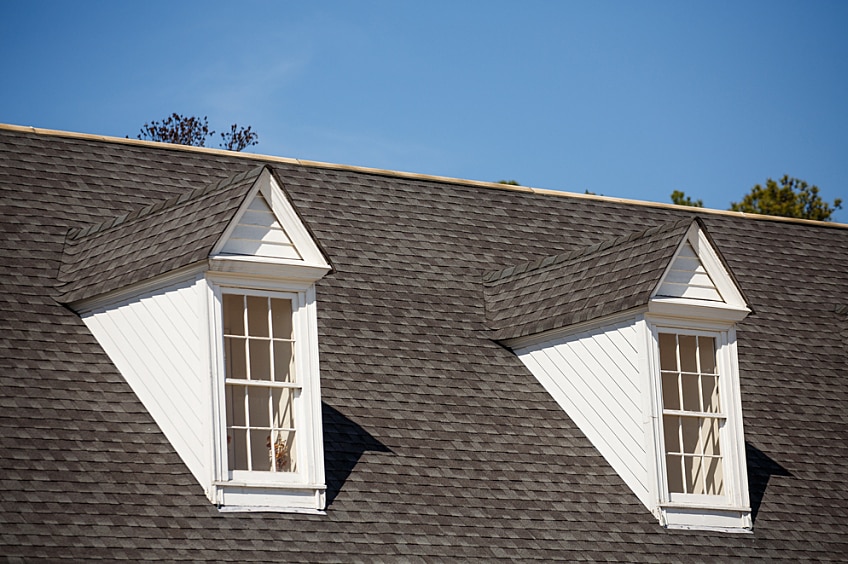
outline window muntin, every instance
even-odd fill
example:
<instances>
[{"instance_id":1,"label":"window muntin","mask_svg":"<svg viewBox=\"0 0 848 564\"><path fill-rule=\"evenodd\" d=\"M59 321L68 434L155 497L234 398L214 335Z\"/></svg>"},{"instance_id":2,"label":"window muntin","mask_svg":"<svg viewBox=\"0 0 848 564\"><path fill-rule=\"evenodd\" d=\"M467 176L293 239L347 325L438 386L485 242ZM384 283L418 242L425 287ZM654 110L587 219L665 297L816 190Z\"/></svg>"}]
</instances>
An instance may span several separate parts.
<instances>
[{"instance_id":1,"label":"window muntin","mask_svg":"<svg viewBox=\"0 0 848 564\"><path fill-rule=\"evenodd\" d=\"M233 293L224 293L222 297L224 348L227 454L227 467L230 472L248 471L288 474L298 472L295 414L302 387L295 372L293 317L292 300L287 298Z\"/></svg>"},{"instance_id":2,"label":"window muntin","mask_svg":"<svg viewBox=\"0 0 848 564\"><path fill-rule=\"evenodd\" d=\"M712 336L665 332L658 332L663 410L663 429L668 491L673 498L677 494L689 494L721 496L725 494L724 466L720 435L726 420L721 404L717 358L716 338Z\"/></svg>"}]
</instances>

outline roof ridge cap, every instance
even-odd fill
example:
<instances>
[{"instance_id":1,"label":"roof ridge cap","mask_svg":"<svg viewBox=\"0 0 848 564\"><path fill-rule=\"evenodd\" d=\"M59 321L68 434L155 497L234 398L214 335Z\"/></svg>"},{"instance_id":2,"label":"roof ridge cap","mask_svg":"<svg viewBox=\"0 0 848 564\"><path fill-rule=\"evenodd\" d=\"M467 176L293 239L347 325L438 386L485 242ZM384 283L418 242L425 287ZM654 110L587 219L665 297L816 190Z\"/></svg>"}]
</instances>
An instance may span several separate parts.
<instances>
[{"instance_id":1,"label":"roof ridge cap","mask_svg":"<svg viewBox=\"0 0 848 564\"><path fill-rule=\"evenodd\" d=\"M155 214L159 212L188 202L198 198L236 185L253 176L258 176L268 165L259 165L248 170L212 183L189 190L163 200L159 200L151 204L97 223L69 230L67 238L71 240L78 240L97 233L101 233L130 221Z\"/></svg>"},{"instance_id":2,"label":"roof ridge cap","mask_svg":"<svg viewBox=\"0 0 848 564\"><path fill-rule=\"evenodd\" d=\"M589 246L521 263L499 270L486 273L483 278L484 282L489 283L508 277L540 271L565 263L580 257L590 255L600 251L615 247L631 241L666 231L670 231L686 225L687 227L696 221L702 223L697 216L693 218L685 218L674 222L658 224L639 231L629 233L611 238L607 238Z\"/></svg>"}]
</instances>

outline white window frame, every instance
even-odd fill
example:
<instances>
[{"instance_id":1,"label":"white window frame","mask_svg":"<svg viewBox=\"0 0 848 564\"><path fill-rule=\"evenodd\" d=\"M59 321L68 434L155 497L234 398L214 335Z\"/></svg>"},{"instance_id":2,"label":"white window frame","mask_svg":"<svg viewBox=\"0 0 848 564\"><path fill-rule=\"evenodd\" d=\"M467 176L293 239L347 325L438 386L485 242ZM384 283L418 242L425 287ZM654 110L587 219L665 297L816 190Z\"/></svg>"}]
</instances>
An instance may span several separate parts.
<instances>
[{"instance_id":1,"label":"white window frame","mask_svg":"<svg viewBox=\"0 0 848 564\"><path fill-rule=\"evenodd\" d=\"M212 483L215 490L213 499L222 511L273 511L322 512L325 506L325 485L317 338L317 316L314 284L247 278L230 274L216 273L207 275L211 365L212 411ZM294 401L297 467L296 472L242 471L229 471L227 456L227 434L223 318L223 297L224 293L288 299L292 302L292 325L294 337L294 371L301 386L299 396Z\"/></svg>"},{"instance_id":2,"label":"white window frame","mask_svg":"<svg viewBox=\"0 0 848 564\"><path fill-rule=\"evenodd\" d=\"M657 502L657 513L661 523L671 528L713 529L734 532L750 530L752 526L748 488L735 327L733 323L711 320L697 320L651 315L646 316L649 337L648 360L650 386L651 422L649 452L653 452L653 464L656 471L655 495ZM716 363L719 376L719 395L724 422L720 430L720 443L723 460L724 493L720 495L669 493L663 422L663 403L659 345L659 333L714 337L716 345Z\"/></svg>"}]
</instances>

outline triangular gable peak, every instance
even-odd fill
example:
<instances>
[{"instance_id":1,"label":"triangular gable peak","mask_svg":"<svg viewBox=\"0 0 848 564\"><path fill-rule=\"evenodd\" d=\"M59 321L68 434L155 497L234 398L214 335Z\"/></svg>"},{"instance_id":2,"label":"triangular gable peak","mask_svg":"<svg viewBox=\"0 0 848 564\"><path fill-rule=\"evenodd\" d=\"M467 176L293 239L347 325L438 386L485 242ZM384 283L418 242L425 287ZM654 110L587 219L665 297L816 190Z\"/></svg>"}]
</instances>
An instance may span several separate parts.
<instances>
[{"instance_id":1,"label":"triangular gable peak","mask_svg":"<svg viewBox=\"0 0 848 564\"><path fill-rule=\"evenodd\" d=\"M323 255L271 172L266 168L259 177L231 221L214 246L209 256L220 264L227 259L307 266L328 270L329 266Z\"/></svg>"},{"instance_id":2,"label":"triangular gable peak","mask_svg":"<svg viewBox=\"0 0 848 564\"><path fill-rule=\"evenodd\" d=\"M692 223L657 285L652 293L649 308L653 312L664 310L666 305L677 307L689 305L702 308L709 307L717 308L722 311L738 311L743 317L751 312L745 297L700 220L696 220Z\"/></svg>"}]
</instances>

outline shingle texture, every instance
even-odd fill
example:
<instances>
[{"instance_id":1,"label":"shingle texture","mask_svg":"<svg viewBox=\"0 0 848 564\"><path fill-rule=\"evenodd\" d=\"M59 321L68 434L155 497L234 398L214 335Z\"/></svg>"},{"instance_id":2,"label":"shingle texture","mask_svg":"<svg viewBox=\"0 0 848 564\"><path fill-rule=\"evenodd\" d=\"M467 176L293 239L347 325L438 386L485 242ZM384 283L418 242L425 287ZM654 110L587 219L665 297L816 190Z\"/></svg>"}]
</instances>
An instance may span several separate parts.
<instances>
[{"instance_id":1,"label":"shingle texture","mask_svg":"<svg viewBox=\"0 0 848 564\"><path fill-rule=\"evenodd\" d=\"M336 270L318 283L320 351L329 506L326 515L218 513L78 316L55 300L66 234L256 169L262 160L0 130L0 223L3 266L0 278L0 553L12 561L183 560L227 562L314 561L744 561L845 560L848 556L848 381L845 377L848 317L838 309L848 302L848 229L706 214L703 219L756 311L737 327L754 533L737 535L663 530L578 429L513 354L489 339L482 283L484 273L583 249L607 240L693 218L691 212L282 163L270 164Z\"/></svg>"},{"instance_id":2,"label":"shingle texture","mask_svg":"<svg viewBox=\"0 0 848 564\"><path fill-rule=\"evenodd\" d=\"M517 338L596 319L646 305L692 221L686 219L599 243L586 248L507 268L484 276L487 321L492 330L491 339L502 340Z\"/></svg>"},{"instance_id":3,"label":"shingle texture","mask_svg":"<svg viewBox=\"0 0 848 564\"><path fill-rule=\"evenodd\" d=\"M257 167L211 185L205 185L166 200L161 200L131 213L126 213L106 221L83 228L70 230L66 237L57 286L59 300L66 304L129 286L201 261L206 259L243 201L247 193L264 168Z\"/></svg>"}]
</instances>

